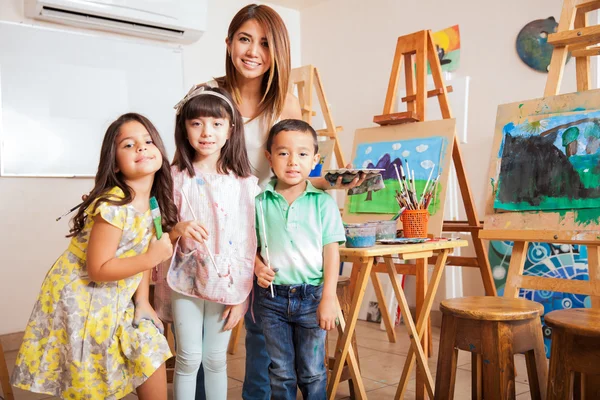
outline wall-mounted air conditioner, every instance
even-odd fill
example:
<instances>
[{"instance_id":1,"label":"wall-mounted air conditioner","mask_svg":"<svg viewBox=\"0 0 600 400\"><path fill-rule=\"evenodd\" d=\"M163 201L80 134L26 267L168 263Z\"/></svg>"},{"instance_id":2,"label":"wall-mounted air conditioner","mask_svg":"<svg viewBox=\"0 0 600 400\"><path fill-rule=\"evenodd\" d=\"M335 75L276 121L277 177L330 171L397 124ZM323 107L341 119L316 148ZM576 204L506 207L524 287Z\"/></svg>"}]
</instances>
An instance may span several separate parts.
<instances>
[{"instance_id":1,"label":"wall-mounted air conditioner","mask_svg":"<svg viewBox=\"0 0 600 400\"><path fill-rule=\"evenodd\" d=\"M207 19L207 0L162 0L158 1L138 0L25 0L25 13L26 17L85 28L109 31L155 39L173 41L184 43L191 43L199 39L202 34L206 29Z\"/></svg>"}]
</instances>

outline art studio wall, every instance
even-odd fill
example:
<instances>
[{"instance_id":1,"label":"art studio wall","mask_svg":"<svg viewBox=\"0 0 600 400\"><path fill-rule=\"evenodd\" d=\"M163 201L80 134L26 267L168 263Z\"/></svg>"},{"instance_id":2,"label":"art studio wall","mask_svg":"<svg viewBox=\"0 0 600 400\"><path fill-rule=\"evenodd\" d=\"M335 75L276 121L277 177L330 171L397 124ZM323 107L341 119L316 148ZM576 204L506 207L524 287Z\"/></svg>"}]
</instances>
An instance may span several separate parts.
<instances>
[{"instance_id":1,"label":"art studio wall","mask_svg":"<svg viewBox=\"0 0 600 400\"><path fill-rule=\"evenodd\" d=\"M470 184L480 217L483 218L489 160L498 104L541 97L543 93L547 74L532 70L520 60L515 49L515 40L522 27L530 21L553 15L558 21L563 0L533 0L525 1L509 0L502 2L459 0L444 2L428 0L420 1L379 0L367 2L359 0L330 0L303 10L301 14L302 46L302 62L318 66L336 122L346 128L340 135L342 147L345 154L350 154L355 129L373 126L372 117L382 113L397 37L424 29L440 30L456 24L460 26L460 66L454 74L458 76L471 76L468 126L467 124L468 143L461 146ZM483 288L478 270L463 268L463 295L483 294ZM562 89L563 93L575 91L575 64L572 60L566 67ZM440 287L441 296L453 289ZM427 107L437 107L437 103L430 100Z\"/></svg>"}]
</instances>

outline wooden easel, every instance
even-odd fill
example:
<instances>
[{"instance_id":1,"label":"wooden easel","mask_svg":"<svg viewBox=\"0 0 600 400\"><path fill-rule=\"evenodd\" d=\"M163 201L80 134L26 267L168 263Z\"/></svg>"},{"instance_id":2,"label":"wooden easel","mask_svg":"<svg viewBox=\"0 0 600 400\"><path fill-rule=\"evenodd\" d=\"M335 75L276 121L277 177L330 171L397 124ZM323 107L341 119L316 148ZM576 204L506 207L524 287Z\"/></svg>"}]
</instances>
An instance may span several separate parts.
<instances>
[{"instance_id":1,"label":"wooden easel","mask_svg":"<svg viewBox=\"0 0 600 400\"><path fill-rule=\"evenodd\" d=\"M480 234L481 238L491 240L510 240L514 242L504 293L506 297L518 297L520 288L590 295L593 308L600 308L600 248L599 231L560 230L557 222L556 229L538 230L526 230L488 229L488 221L486 216L486 228ZM563 6L557 32L549 35L548 40L554 47L544 94L545 97L558 95L568 51L576 60L576 76L578 93L590 89L590 57L600 55L600 26L588 26L586 13L600 8L600 1L580 0L565 0ZM588 263L589 281L572 280L523 275L529 242L560 243L586 245L588 252ZM510 215L495 214L495 221L490 221L490 225L496 227L504 226ZM592 392L598 389L599 384L590 378L586 390Z\"/></svg>"},{"instance_id":2,"label":"wooden easel","mask_svg":"<svg viewBox=\"0 0 600 400\"><path fill-rule=\"evenodd\" d=\"M326 129L317 130L317 133L321 136L327 137L334 140L334 152L338 165L342 167L346 165L337 134L343 130L343 127L335 125L327 101L323 87L317 68L312 65L306 65L292 70L290 77L290 91L292 94L296 87L302 112L302 119L311 125L312 118L316 113L313 107L313 102L312 89L314 87L322 114L326 124Z\"/></svg>"},{"instance_id":3,"label":"wooden easel","mask_svg":"<svg viewBox=\"0 0 600 400\"><path fill-rule=\"evenodd\" d=\"M375 116L373 121L380 125L401 124L426 120L426 102L428 97L437 97L443 118L448 119L453 118L446 93L453 91L444 85L440 63L435 48L431 31L424 30L398 38L390 79L382 115ZM443 231L470 232L476 252L476 258L451 256L447 258L447 265L466 266L479 268L487 295L497 295L485 247L478 235L482 227L476 212L467 179L457 138L454 136L453 159L467 215L469 221L444 223ZM396 273L414 275L424 284L417 288L417 297L416 312L418 317L424 306L424 292L427 285L427 266L423 259L415 265L395 264ZM407 110L403 112L394 112L399 79L402 61L405 65L406 96L401 100L407 104ZM420 367L417 371L416 395L419 400L425 397L425 377ZM390 342L395 342L394 326L386 310L381 309ZM426 356L432 352L430 329L423 328L422 344ZM435 86L434 90L426 91L427 61L429 62ZM395 399L402 398L408 379L408 375L403 375ZM380 286L374 278L374 288L379 301L385 299ZM384 265L373 266L373 275L387 272ZM412 365L416 356L411 352L406 361L404 371L409 370L406 365ZM429 258L429 263L433 264L437 263L437 256ZM424 320L423 325L428 323Z\"/></svg>"},{"instance_id":4,"label":"wooden easel","mask_svg":"<svg viewBox=\"0 0 600 400\"><path fill-rule=\"evenodd\" d=\"M393 65L382 115L375 116L373 121L380 125L398 124L426 120L426 106L427 98L436 96L438 100L443 119L453 118L449 104L447 94L452 91L452 86L444 86L441 67L435 48L431 31L424 30L398 38ZM455 135L453 151L453 161L467 216L467 221L445 221L442 230L446 232L467 232L471 234L476 257L468 257L448 256L448 265L479 268L486 294L492 296L496 296L496 290L492 276L486 249L479 235L482 225L477 214L465 169L458 140ZM407 104L407 111L394 113L394 109L401 65L404 60L405 67L406 97L400 99ZM426 91L427 62L428 60L435 86L434 90ZM415 81L414 70L416 70L416 86ZM414 56L417 62L412 62Z\"/></svg>"},{"instance_id":5,"label":"wooden easel","mask_svg":"<svg viewBox=\"0 0 600 400\"><path fill-rule=\"evenodd\" d=\"M504 296L517 297L520 288L554 291L590 295L593 307L600 307L600 241L596 232L581 233L574 237L577 232L560 230L522 230L486 229L481 232L481 238L492 240L510 240L514 242ZM600 43L600 26L587 26L586 13L600 8L600 1L578 0L565 0L557 32L549 36L548 42L555 46L552 57L545 90L545 96L557 95L561 84L567 52L573 49L572 54L576 58L577 82L578 90L584 91L590 89L590 69L589 56L599 55L597 43ZM588 245L588 255L589 281L581 281L528 276L522 276L529 242L538 242Z\"/></svg>"}]
</instances>

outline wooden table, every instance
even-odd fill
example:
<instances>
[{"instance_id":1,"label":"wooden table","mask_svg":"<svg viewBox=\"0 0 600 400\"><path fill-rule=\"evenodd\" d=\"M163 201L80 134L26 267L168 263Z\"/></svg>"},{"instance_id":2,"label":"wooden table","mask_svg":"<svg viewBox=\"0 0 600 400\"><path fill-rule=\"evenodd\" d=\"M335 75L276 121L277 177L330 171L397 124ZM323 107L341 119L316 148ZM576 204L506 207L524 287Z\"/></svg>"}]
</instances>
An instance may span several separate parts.
<instances>
[{"instance_id":1,"label":"wooden table","mask_svg":"<svg viewBox=\"0 0 600 400\"><path fill-rule=\"evenodd\" d=\"M328 386L328 399L334 399L339 383L344 362L348 358L349 363L354 364L353 353L349 351L359 312L368 282L370 277L377 285L379 281L373 269L373 265L376 257L383 257L407 328L411 344L398 389L396 399L402 398L415 357L419 367L417 371L417 398L424 398L425 389L431 399L433 396L433 382L430 371L427 365L427 356L420 341L423 337L432 305L448 255L454 248L467 246L468 242L464 240L453 240L449 241L432 241L420 244L386 245L378 245L368 248L348 248L344 246L340 248L340 260L354 263L353 269L358 269L356 280L353 286L352 301L347 321L341 321L341 338L335 351L336 359ZM417 274L417 288L420 284L427 287L427 293L423 297L416 326L413 319L403 290L397 277L396 269L392 259L396 256L404 260L416 260L417 266L422 266L423 271ZM433 256L433 252L439 252L431 280L428 284L422 282L427 282L427 259ZM360 373L352 373L360 396L364 399L364 388Z\"/></svg>"}]
</instances>

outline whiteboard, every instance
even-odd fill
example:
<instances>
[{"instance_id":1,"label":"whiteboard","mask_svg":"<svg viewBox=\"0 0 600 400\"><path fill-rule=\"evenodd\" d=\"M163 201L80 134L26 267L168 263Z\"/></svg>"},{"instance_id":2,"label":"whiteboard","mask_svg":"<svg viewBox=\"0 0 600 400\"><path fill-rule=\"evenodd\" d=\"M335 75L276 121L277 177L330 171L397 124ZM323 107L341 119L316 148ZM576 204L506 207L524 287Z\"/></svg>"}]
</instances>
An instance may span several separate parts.
<instances>
[{"instance_id":1,"label":"whiteboard","mask_svg":"<svg viewBox=\"0 0 600 400\"><path fill-rule=\"evenodd\" d=\"M82 33L0 21L0 176L14 176L91 177L96 175L102 139L109 124L122 114L129 112L137 112L149 118L157 128L166 145L169 159L174 155L174 106L183 94L183 60L181 46L158 45L143 41L128 40L95 34Z\"/></svg>"}]
</instances>

